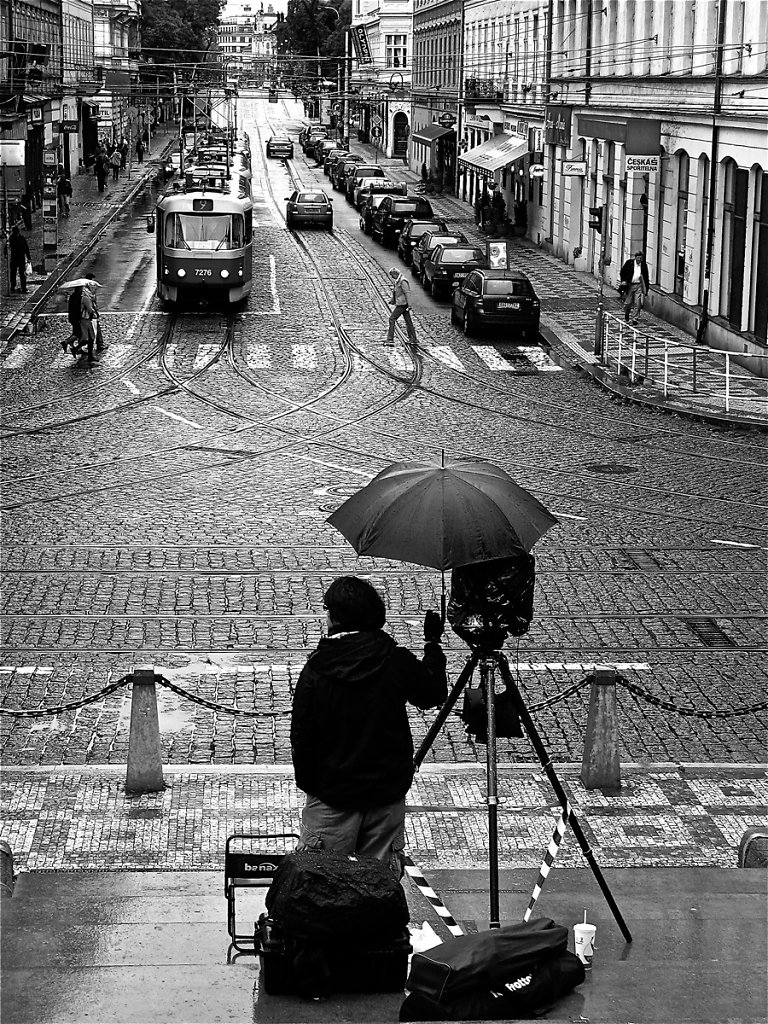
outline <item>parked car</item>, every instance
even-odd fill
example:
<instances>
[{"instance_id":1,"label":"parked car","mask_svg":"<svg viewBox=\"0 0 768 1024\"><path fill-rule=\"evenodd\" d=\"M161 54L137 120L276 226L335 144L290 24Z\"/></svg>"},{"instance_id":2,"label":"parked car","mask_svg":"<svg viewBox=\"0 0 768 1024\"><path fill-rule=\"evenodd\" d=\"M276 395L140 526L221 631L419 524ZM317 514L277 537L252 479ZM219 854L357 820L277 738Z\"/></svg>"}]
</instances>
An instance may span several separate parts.
<instances>
[{"instance_id":1,"label":"parked car","mask_svg":"<svg viewBox=\"0 0 768 1024\"><path fill-rule=\"evenodd\" d=\"M353 197L355 207L359 210L361 210L368 196L373 193L388 195L407 195L407 182L397 183L386 178L376 178L363 179L359 188L356 188Z\"/></svg>"},{"instance_id":2,"label":"parked car","mask_svg":"<svg viewBox=\"0 0 768 1024\"><path fill-rule=\"evenodd\" d=\"M454 282L460 282L477 267L487 267L486 256L482 249L469 245L441 245L437 246L423 263L422 285L434 298L447 297L451 295Z\"/></svg>"},{"instance_id":3,"label":"parked car","mask_svg":"<svg viewBox=\"0 0 768 1024\"><path fill-rule=\"evenodd\" d=\"M333 226L333 220L332 199L323 190L311 191L305 191L295 190L287 200L286 223L289 229L301 223L317 224L330 230Z\"/></svg>"},{"instance_id":4,"label":"parked car","mask_svg":"<svg viewBox=\"0 0 768 1024\"><path fill-rule=\"evenodd\" d=\"M268 158L279 157L292 159L294 155L294 149L293 144L289 137L284 135L272 136L268 141L266 147L266 154Z\"/></svg>"},{"instance_id":5,"label":"parked car","mask_svg":"<svg viewBox=\"0 0 768 1024\"><path fill-rule=\"evenodd\" d=\"M319 139L327 138L327 128L320 126L313 126L308 129L302 144L302 148L305 154L309 154L314 148L315 142Z\"/></svg>"},{"instance_id":6,"label":"parked car","mask_svg":"<svg viewBox=\"0 0 768 1024\"><path fill-rule=\"evenodd\" d=\"M540 314L540 302L527 276L517 271L484 268L473 270L453 291L451 319L462 324L465 334L469 335L478 329L500 327L518 329L528 338L535 340L539 334Z\"/></svg>"},{"instance_id":7,"label":"parked car","mask_svg":"<svg viewBox=\"0 0 768 1024\"><path fill-rule=\"evenodd\" d=\"M309 155L313 155L318 165L323 165L326 153L338 147L336 141L331 139L318 139L315 144L314 151Z\"/></svg>"},{"instance_id":8,"label":"parked car","mask_svg":"<svg viewBox=\"0 0 768 1024\"><path fill-rule=\"evenodd\" d=\"M335 167L338 162L346 158L350 155L348 151L343 149L335 149L326 154L324 165L324 173L330 178Z\"/></svg>"},{"instance_id":9,"label":"parked car","mask_svg":"<svg viewBox=\"0 0 768 1024\"><path fill-rule=\"evenodd\" d=\"M353 201L353 192L355 185L356 179L360 177L378 177L382 178L387 177L384 170L380 165L363 163L355 165L347 174L344 187L348 203Z\"/></svg>"},{"instance_id":10,"label":"parked car","mask_svg":"<svg viewBox=\"0 0 768 1024\"><path fill-rule=\"evenodd\" d=\"M373 216L378 207L388 193L369 192L361 209L359 223L360 229L366 234L370 234Z\"/></svg>"},{"instance_id":11,"label":"parked car","mask_svg":"<svg viewBox=\"0 0 768 1024\"><path fill-rule=\"evenodd\" d=\"M380 181L385 181L388 179L375 177L357 177L355 181L351 200L352 204L355 208L360 209L365 196L364 194L361 201L361 194L367 191L373 183Z\"/></svg>"},{"instance_id":12,"label":"parked car","mask_svg":"<svg viewBox=\"0 0 768 1024\"><path fill-rule=\"evenodd\" d=\"M426 219L414 218L407 221L400 235L398 243L398 254L406 265L410 265L412 258L413 249L425 232L439 230L445 233L450 232L447 223L443 218L432 217Z\"/></svg>"},{"instance_id":13,"label":"parked car","mask_svg":"<svg viewBox=\"0 0 768 1024\"><path fill-rule=\"evenodd\" d=\"M334 189L339 190L345 190L347 173L354 167L364 163L366 159L362 156L356 155L350 155L337 163L332 174L332 184Z\"/></svg>"},{"instance_id":14,"label":"parked car","mask_svg":"<svg viewBox=\"0 0 768 1024\"><path fill-rule=\"evenodd\" d=\"M439 244L447 244L445 245L468 243L468 239L462 232L446 233L439 231L425 231L412 251L411 274L420 281L423 273L423 261L434 249Z\"/></svg>"},{"instance_id":15,"label":"parked car","mask_svg":"<svg viewBox=\"0 0 768 1024\"><path fill-rule=\"evenodd\" d=\"M389 201L381 204L378 209L374 218L371 235L374 239L386 246L397 242L406 223L410 219L424 219L433 217L433 210L429 201L422 197L393 197Z\"/></svg>"}]
</instances>

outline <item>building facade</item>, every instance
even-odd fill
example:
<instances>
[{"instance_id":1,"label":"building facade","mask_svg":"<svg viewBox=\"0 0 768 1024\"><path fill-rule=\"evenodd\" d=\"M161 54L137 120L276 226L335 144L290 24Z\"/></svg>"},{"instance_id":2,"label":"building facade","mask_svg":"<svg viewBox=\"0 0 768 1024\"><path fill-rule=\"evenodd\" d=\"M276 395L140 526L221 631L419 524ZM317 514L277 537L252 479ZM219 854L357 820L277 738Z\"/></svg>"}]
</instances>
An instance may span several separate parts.
<instances>
[{"instance_id":1,"label":"building facade","mask_svg":"<svg viewBox=\"0 0 768 1024\"><path fill-rule=\"evenodd\" d=\"M279 16L272 4L257 7L245 4L229 13L225 12L217 25L217 51L225 61L229 73L243 75L246 84L261 87L268 78L274 77L273 58L276 52L276 38L273 30Z\"/></svg>"},{"instance_id":2,"label":"building facade","mask_svg":"<svg viewBox=\"0 0 768 1024\"><path fill-rule=\"evenodd\" d=\"M620 0L558 0L554 3L550 89L560 105L547 107L548 122L560 124L560 132L550 129L546 140L544 197L551 214L549 233L536 239L576 267L599 275L602 267L607 281L616 285L621 264L635 249L646 253L652 285L649 303L656 312L713 345L741 352L765 347L768 318L768 51L768 2L764 0ZM589 209L605 208L604 234L588 228Z\"/></svg>"},{"instance_id":3,"label":"building facade","mask_svg":"<svg viewBox=\"0 0 768 1024\"><path fill-rule=\"evenodd\" d=\"M413 0L354 0L352 15L352 34L364 37L370 62L352 62L350 89L356 93L357 101L353 116L359 139L375 143L387 157L408 158L408 142L411 131L412 40Z\"/></svg>"},{"instance_id":4,"label":"building facade","mask_svg":"<svg viewBox=\"0 0 768 1024\"><path fill-rule=\"evenodd\" d=\"M426 176L440 189L454 191L456 183L458 144L458 129L460 116L464 49L463 44L464 0L414 0L413 27L413 52L410 164L411 168Z\"/></svg>"}]
</instances>

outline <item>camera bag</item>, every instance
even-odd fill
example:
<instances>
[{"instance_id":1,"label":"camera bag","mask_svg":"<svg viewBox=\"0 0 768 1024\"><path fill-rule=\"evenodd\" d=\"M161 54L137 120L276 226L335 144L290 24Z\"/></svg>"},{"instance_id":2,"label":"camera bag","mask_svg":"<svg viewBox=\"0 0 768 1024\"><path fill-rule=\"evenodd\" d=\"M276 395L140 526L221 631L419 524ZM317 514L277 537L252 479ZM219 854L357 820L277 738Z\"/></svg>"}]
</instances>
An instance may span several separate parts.
<instances>
[{"instance_id":1,"label":"camera bag","mask_svg":"<svg viewBox=\"0 0 768 1024\"><path fill-rule=\"evenodd\" d=\"M497 990L527 974L530 968L566 951L569 929L556 925L551 919L541 918L470 935L455 937L429 950L414 954L406 987L410 992L435 1002L450 1002L463 993L481 990Z\"/></svg>"},{"instance_id":2,"label":"camera bag","mask_svg":"<svg viewBox=\"0 0 768 1024\"><path fill-rule=\"evenodd\" d=\"M553 954L510 973L506 982L496 987L465 991L435 1000L416 993L409 994L400 1008L400 1021L458 1021L527 1019L543 1014L576 986L584 981L585 973L584 966L577 956L566 950Z\"/></svg>"}]
</instances>

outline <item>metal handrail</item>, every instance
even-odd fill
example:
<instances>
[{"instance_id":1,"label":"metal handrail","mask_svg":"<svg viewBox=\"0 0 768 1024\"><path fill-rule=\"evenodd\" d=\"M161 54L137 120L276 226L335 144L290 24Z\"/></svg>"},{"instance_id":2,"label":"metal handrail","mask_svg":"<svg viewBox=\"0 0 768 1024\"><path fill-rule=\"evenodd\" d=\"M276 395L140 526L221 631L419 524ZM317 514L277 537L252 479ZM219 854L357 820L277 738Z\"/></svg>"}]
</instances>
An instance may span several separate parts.
<instances>
[{"instance_id":1,"label":"metal handrail","mask_svg":"<svg viewBox=\"0 0 768 1024\"><path fill-rule=\"evenodd\" d=\"M614 358L619 374L623 369L634 383L641 377L660 385L666 398L671 390L670 375L676 368L684 368L675 358L674 349L683 349L682 356L690 359L691 379L674 385L680 390L712 398L723 398L726 413L730 410L734 398L745 402L768 403L768 380L766 380L766 395L752 394L733 394L734 385L742 381L754 382L756 378L748 373L738 374L731 369L734 352L708 346L700 346L682 339L661 339L626 322L613 314L603 311L603 360L607 366ZM724 370L702 364L702 356L710 356L715 360L724 359ZM757 353L748 358L768 359L768 355ZM663 355L652 350L652 344L660 348L663 344ZM643 364L642 375L638 370L638 360ZM711 387L701 386L702 381L711 383ZM612 342L616 353L612 355ZM722 382L722 387L712 381Z\"/></svg>"}]
</instances>

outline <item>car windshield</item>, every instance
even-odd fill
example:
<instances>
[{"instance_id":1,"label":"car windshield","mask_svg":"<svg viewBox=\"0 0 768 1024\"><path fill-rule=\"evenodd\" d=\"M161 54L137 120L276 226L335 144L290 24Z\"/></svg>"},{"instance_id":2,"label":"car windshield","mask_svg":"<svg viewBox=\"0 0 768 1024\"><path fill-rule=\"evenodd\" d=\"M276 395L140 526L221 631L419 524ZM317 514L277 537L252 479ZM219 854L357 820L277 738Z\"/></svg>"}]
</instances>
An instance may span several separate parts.
<instances>
[{"instance_id":1,"label":"car windshield","mask_svg":"<svg viewBox=\"0 0 768 1024\"><path fill-rule=\"evenodd\" d=\"M442 244L451 244L463 240L457 237L459 236L445 235L437 235L428 240L422 240L424 247L431 250Z\"/></svg>"},{"instance_id":2,"label":"car windshield","mask_svg":"<svg viewBox=\"0 0 768 1024\"><path fill-rule=\"evenodd\" d=\"M506 295L531 296L531 289L528 281L520 280L490 279L485 282L484 292L489 295Z\"/></svg>"},{"instance_id":3,"label":"car windshield","mask_svg":"<svg viewBox=\"0 0 768 1024\"><path fill-rule=\"evenodd\" d=\"M484 261L484 255L481 249L459 248L457 249L445 249L440 258L442 263L453 264L474 261Z\"/></svg>"},{"instance_id":4,"label":"car windshield","mask_svg":"<svg viewBox=\"0 0 768 1024\"><path fill-rule=\"evenodd\" d=\"M323 192L309 192L298 194L297 201L301 203L326 203L327 198Z\"/></svg>"},{"instance_id":5,"label":"car windshield","mask_svg":"<svg viewBox=\"0 0 768 1024\"><path fill-rule=\"evenodd\" d=\"M384 177L384 172L382 168L375 166L365 166L355 165L354 172L357 177Z\"/></svg>"},{"instance_id":6,"label":"car windshield","mask_svg":"<svg viewBox=\"0 0 768 1024\"><path fill-rule=\"evenodd\" d=\"M177 213L165 218L165 244L170 248L213 251L243 247L244 221L240 214L197 214Z\"/></svg>"},{"instance_id":7,"label":"car windshield","mask_svg":"<svg viewBox=\"0 0 768 1024\"><path fill-rule=\"evenodd\" d=\"M430 221L422 221L412 220L410 226L410 235L413 237L417 237L422 235L427 231L435 228L435 224Z\"/></svg>"}]
</instances>

